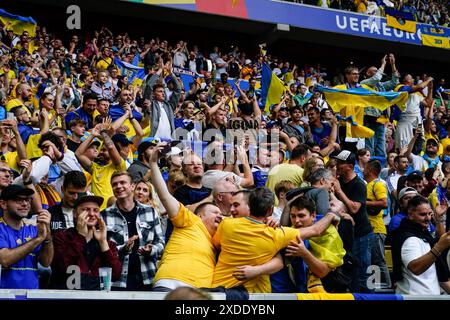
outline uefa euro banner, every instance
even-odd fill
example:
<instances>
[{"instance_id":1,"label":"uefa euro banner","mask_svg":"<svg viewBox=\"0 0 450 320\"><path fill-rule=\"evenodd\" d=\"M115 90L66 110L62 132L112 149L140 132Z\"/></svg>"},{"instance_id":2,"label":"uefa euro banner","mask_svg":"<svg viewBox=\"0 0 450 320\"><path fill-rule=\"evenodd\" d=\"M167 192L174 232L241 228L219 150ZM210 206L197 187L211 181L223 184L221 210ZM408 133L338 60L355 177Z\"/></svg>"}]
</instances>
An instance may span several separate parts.
<instances>
[{"instance_id":1,"label":"uefa euro banner","mask_svg":"<svg viewBox=\"0 0 450 320\"><path fill-rule=\"evenodd\" d=\"M32 38L36 35L36 29L37 23L33 18L29 17L25 17L17 15L12 14L0 8L0 20L7 30L12 30L17 35L21 35L26 30Z\"/></svg>"},{"instance_id":2,"label":"uefa euro banner","mask_svg":"<svg viewBox=\"0 0 450 320\"><path fill-rule=\"evenodd\" d=\"M385 17L372 16L339 10L327 9L285 1L267 0L122 0L127 2L144 3L197 12L221 15L276 24L276 23L287 24L293 27L339 33L382 40L400 42L417 45L422 45L422 34L429 25L413 22L411 15L401 16L394 11L387 22ZM442 47L439 39L434 38L434 47ZM448 36L450 29L443 28ZM430 43L426 39L426 46Z\"/></svg>"}]
</instances>

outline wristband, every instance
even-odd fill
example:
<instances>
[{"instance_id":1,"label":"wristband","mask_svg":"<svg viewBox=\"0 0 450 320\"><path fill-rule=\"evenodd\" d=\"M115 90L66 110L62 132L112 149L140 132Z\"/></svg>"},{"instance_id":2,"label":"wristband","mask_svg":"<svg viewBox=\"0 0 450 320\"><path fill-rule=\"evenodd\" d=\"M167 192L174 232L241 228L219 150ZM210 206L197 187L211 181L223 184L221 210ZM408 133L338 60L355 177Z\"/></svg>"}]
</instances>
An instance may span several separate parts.
<instances>
[{"instance_id":1,"label":"wristband","mask_svg":"<svg viewBox=\"0 0 450 320\"><path fill-rule=\"evenodd\" d=\"M23 185L27 186L25 185L31 185L33 183L31 179L27 181L23 181Z\"/></svg>"},{"instance_id":2,"label":"wristband","mask_svg":"<svg viewBox=\"0 0 450 320\"><path fill-rule=\"evenodd\" d=\"M430 252L437 258L441 255L441 252L440 252L436 249L434 248L435 247L431 248Z\"/></svg>"}]
</instances>

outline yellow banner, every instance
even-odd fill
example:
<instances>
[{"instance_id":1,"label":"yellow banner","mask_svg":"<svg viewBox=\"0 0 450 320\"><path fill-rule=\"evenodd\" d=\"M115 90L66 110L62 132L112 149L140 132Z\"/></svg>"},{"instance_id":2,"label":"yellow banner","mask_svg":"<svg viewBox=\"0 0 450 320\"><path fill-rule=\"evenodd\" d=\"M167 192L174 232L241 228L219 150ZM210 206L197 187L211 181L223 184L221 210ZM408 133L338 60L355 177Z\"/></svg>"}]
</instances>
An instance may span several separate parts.
<instances>
[{"instance_id":1,"label":"yellow banner","mask_svg":"<svg viewBox=\"0 0 450 320\"><path fill-rule=\"evenodd\" d=\"M448 37L442 37L434 35L424 34L422 34L422 44L426 46L436 47L441 48L450 49L450 41Z\"/></svg>"}]
</instances>

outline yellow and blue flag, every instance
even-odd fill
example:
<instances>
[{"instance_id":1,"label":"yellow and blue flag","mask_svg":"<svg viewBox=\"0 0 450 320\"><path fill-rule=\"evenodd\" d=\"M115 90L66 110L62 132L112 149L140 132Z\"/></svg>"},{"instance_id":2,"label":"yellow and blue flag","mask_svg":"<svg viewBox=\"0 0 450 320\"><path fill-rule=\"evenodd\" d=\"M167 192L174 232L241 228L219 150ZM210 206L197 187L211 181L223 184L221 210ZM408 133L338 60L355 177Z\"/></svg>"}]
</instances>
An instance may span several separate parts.
<instances>
[{"instance_id":1,"label":"yellow and blue flag","mask_svg":"<svg viewBox=\"0 0 450 320\"><path fill-rule=\"evenodd\" d=\"M402 111L405 108L408 97L408 92L384 92L374 91L364 87L342 89L330 88L318 85L317 90L324 93L327 102L332 108L334 112L339 112L340 110L349 106L356 107L361 107L363 108L371 106L382 111L393 105L397 105Z\"/></svg>"},{"instance_id":2,"label":"yellow and blue flag","mask_svg":"<svg viewBox=\"0 0 450 320\"><path fill-rule=\"evenodd\" d=\"M426 46L437 47L439 48L450 49L450 33L448 29L441 28L435 27L424 27L422 30L422 44Z\"/></svg>"},{"instance_id":3,"label":"yellow and blue flag","mask_svg":"<svg viewBox=\"0 0 450 320\"><path fill-rule=\"evenodd\" d=\"M264 65L263 63L262 72L261 88L262 104L264 107L264 111L268 113L270 112L270 106L274 104L278 104L281 100L284 93L286 89L283 81L278 78L265 63Z\"/></svg>"},{"instance_id":4,"label":"yellow and blue flag","mask_svg":"<svg viewBox=\"0 0 450 320\"><path fill-rule=\"evenodd\" d=\"M25 17L17 15L12 14L0 8L0 20L5 26L7 30L11 30L17 35L21 35L24 31L28 32L30 37L35 37L36 33L36 29L37 23L33 18L29 17Z\"/></svg>"},{"instance_id":5,"label":"yellow and blue flag","mask_svg":"<svg viewBox=\"0 0 450 320\"><path fill-rule=\"evenodd\" d=\"M123 61L117 58L114 59L114 64L118 67L119 71L119 74L127 77L128 78L128 82L132 84L133 86L137 86L141 85L143 80L145 76L145 73L144 68L136 66L132 64Z\"/></svg>"},{"instance_id":6,"label":"yellow and blue flag","mask_svg":"<svg viewBox=\"0 0 450 320\"><path fill-rule=\"evenodd\" d=\"M411 33L416 33L417 26L414 17L412 13L408 12L399 11L392 8L385 8L387 24L390 27L405 31Z\"/></svg>"}]
</instances>

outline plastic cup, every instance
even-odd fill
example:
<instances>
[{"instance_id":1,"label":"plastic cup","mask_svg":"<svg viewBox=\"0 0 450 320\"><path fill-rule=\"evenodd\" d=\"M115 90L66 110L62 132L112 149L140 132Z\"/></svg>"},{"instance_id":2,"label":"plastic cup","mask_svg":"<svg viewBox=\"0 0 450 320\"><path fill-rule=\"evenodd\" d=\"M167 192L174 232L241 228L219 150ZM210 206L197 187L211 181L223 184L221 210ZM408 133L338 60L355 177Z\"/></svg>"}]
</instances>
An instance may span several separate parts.
<instances>
[{"instance_id":1,"label":"plastic cup","mask_svg":"<svg viewBox=\"0 0 450 320\"><path fill-rule=\"evenodd\" d=\"M111 284L112 274L112 268L108 267L101 267L103 268L99 268L100 288L101 291L111 291L111 287L112 283Z\"/></svg>"}]
</instances>

